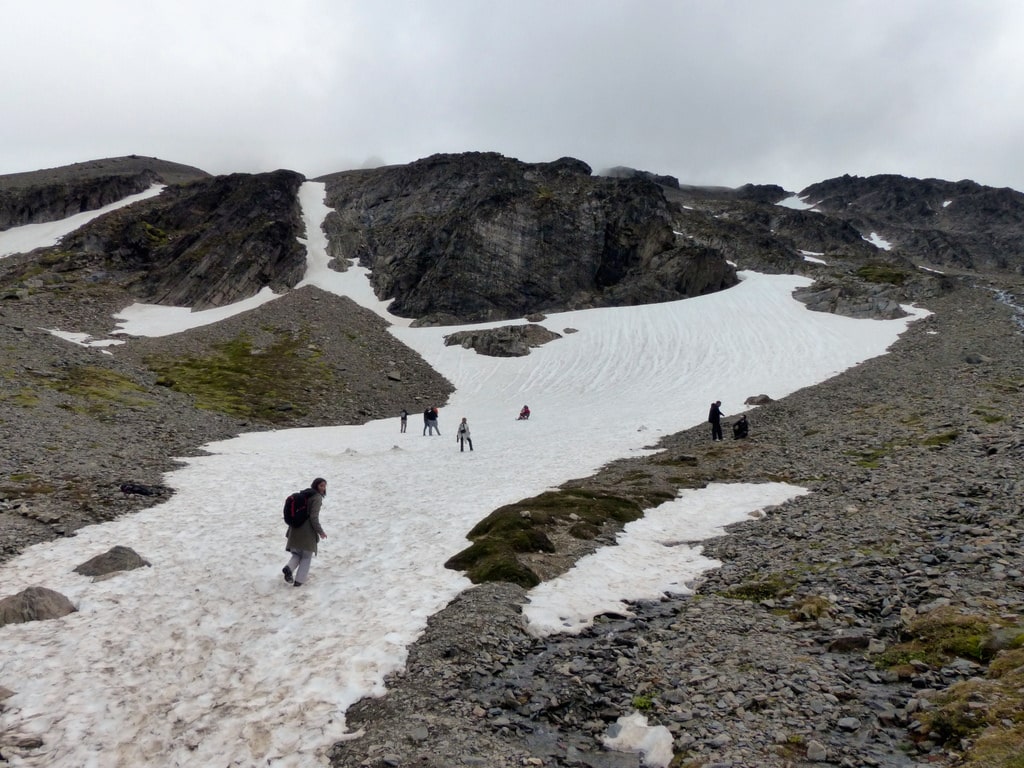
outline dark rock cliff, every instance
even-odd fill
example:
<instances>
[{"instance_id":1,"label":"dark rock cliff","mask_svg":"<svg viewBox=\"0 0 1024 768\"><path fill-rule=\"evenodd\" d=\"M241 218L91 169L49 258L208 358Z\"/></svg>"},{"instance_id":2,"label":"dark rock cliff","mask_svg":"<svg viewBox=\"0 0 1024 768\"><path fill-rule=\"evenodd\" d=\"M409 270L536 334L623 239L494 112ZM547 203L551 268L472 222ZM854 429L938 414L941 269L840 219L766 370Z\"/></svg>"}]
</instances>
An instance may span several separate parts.
<instances>
[{"instance_id":1,"label":"dark rock cliff","mask_svg":"<svg viewBox=\"0 0 1024 768\"><path fill-rule=\"evenodd\" d=\"M327 204L336 210L325 223L334 257L354 258L371 269L376 295L392 299L391 312L425 322L444 323L505 319L530 313L672 300L720 290L736 283L735 271L716 251L677 238L672 231L673 211L659 184L645 177L603 178L592 176L588 165L568 157L550 163L528 164L493 153L469 153L457 155L436 155L407 165L326 175Z\"/></svg>"},{"instance_id":2,"label":"dark rock cliff","mask_svg":"<svg viewBox=\"0 0 1024 768\"><path fill-rule=\"evenodd\" d=\"M103 216L66 237L59 246L70 269L90 265L118 276L139 301L204 309L248 298L267 286L277 291L296 285L305 272L305 249L296 239L305 233L296 193L304 178L298 173L283 170L262 174L237 174L207 178L187 184L169 186L161 195Z\"/></svg>"},{"instance_id":3,"label":"dark rock cliff","mask_svg":"<svg viewBox=\"0 0 1024 768\"><path fill-rule=\"evenodd\" d=\"M876 232L904 255L934 267L950 266L987 272L998 271L1024 273L1024 194L1011 189L985 187L969 180L954 182L932 179L916 179L895 175L879 175L866 178L847 175L812 185L799 193L810 203L816 203L816 209L848 222L863 233Z\"/></svg>"},{"instance_id":4,"label":"dark rock cliff","mask_svg":"<svg viewBox=\"0 0 1024 768\"><path fill-rule=\"evenodd\" d=\"M58 168L0 176L0 230L26 224L59 220L86 211L95 210L128 196L145 190L155 183L173 184L202 178L209 175L198 169L153 158L131 156L86 162Z\"/></svg>"}]
</instances>

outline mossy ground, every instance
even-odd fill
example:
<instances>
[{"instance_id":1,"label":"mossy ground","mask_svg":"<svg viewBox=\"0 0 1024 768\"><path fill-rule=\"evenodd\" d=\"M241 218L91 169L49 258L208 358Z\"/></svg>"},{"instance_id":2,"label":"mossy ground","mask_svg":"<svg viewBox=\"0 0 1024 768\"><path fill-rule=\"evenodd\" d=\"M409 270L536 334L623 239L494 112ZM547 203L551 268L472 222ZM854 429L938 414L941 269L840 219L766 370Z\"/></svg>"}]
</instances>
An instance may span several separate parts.
<instances>
[{"instance_id":1,"label":"mossy ground","mask_svg":"<svg viewBox=\"0 0 1024 768\"><path fill-rule=\"evenodd\" d=\"M336 382L336 376L321 359L320 351L308 344L304 334L290 334L275 332L268 343L257 345L248 335L240 335L215 347L213 353L202 357L168 358L149 358L147 363L157 376L157 383L194 397L197 407L266 423L280 423L303 413L303 399L308 396L311 381L322 387L332 387Z\"/></svg>"},{"instance_id":2,"label":"mossy ground","mask_svg":"<svg viewBox=\"0 0 1024 768\"><path fill-rule=\"evenodd\" d=\"M877 665L909 676L914 660L938 667L959 656L988 664L986 677L977 676L951 686L934 699L935 707L922 715L921 720L928 737L964 751L962 765L974 768L1024 768L1024 626L987 616L962 613L951 607L943 607L914 618L905 629L905 641L874 657Z\"/></svg>"},{"instance_id":3,"label":"mossy ground","mask_svg":"<svg viewBox=\"0 0 1024 768\"><path fill-rule=\"evenodd\" d=\"M617 529L629 521L642 517L645 508L653 505L647 495L641 500L629 496L579 488L552 491L497 509L475 526L467 535L473 544L446 562L447 567L464 571L475 584L490 581L509 581L528 588L536 585L540 580L536 573L519 561L518 553L555 551L549 533L555 530L564 530L574 537L590 539L609 529ZM672 497L663 495L657 503Z\"/></svg>"}]
</instances>

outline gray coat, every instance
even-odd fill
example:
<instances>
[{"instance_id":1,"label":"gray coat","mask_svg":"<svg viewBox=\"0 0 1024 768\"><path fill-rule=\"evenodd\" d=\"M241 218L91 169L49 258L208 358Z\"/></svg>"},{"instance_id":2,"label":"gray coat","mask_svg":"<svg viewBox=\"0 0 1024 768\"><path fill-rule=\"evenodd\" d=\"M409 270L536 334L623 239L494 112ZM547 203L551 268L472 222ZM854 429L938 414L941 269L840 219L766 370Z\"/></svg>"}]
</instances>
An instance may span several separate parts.
<instances>
[{"instance_id":1,"label":"gray coat","mask_svg":"<svg viewBox=\"0 0 1024 768\"><path fill-rule=\"evenodd\" d=\"M306 551L316 554L319 538L324 535L324 531L319 522L319 513L324 496L315 491L308 499L308 505L309 517L303 525L296 527L288 526L286 550L290 552Z\"/></svg>"}]
</instances>

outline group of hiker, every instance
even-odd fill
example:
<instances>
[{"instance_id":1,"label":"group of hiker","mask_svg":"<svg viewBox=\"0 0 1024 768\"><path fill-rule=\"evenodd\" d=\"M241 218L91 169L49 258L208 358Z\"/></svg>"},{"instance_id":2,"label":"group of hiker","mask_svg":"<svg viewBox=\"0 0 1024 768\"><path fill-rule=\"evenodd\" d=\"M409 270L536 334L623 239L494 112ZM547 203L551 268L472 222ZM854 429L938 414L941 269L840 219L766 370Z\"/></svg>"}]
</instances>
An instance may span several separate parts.
<instances>
[{"instance_id":1,"label":"group of hiker","mask_svg":"<svg viewBox=\"0 0 1024 768\"><path fill-rule=\"evenodd\" d=\"M722 424L721 426L722 414L720 408L722 404L720 400L711 403L708 417L708 421L711 425L712 429L712 441L719 441L723 439ZM743 439L748 437L749 433L749 423L745 414L744 414L732 425L733 439Z\"/></svg>"},{"instance_id":2,"label":"group of hiker","mask_svg":"<svg viewBox=\"0 0 1024 768\"><path fill-rule=\"evenodd\" d=\"M422 434L426 436L441 435L438 423L439 413L436 406L428 406L423 413L424 424ZM471 452L473 448L469 426L466 416L462 418L456 432L456 440L460 446L460 451L464 451L467 444ZM409 412L403 408L400 412L400 432L404 434L407 430ZM524 405L520 411L517 420L528 420L531 412L528 405Z\"/></svg>"},{"instance_id":3,"label":"group of hiker","mask_svg":"<svg viewBox=\"0 0 1024 768\"><path fill-rule=\"evenodd\" d=\"M319 519L319 512L326 493L327 480L317 477L311 484L310 488L292 495L289 500L296 496L304 507L303 514L290 519L286 510L286 521L293 520L288 524L286 549L291 556L288 562L282 569L285 581L298 588L307 581L312 557L316 554L318 541L327 537ZM712 429L712 441L723 440L721 401L717 400L711 403L708 419ZM439 411L435 406L428 406L423 413L424 422L423 435L441 434L438 424ZM456 440L462 452L467 447L473 452L473 445L467 418L463 416L456 431ZM744 413L732 425L733 439L747 438L749 434L749 423ZM400 413L400 432L406 433L409 411L402 409ZM516 420L527 420L530 416L530 408L524 404Z\"/></svg>"}]
</instances>

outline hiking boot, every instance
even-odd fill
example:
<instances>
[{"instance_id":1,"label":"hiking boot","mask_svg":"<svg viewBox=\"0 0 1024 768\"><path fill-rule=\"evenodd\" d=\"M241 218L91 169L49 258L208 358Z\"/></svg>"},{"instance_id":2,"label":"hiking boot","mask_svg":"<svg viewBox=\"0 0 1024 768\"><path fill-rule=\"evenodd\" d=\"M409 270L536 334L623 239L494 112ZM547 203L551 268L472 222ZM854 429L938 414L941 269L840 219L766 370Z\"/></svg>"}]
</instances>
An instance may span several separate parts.
<instances>
[{"instance_id":1,"label":"hiking boot","mask_svg":"<svg viewBox=\"0 0 1024 768\"><path fill-rule=\"evenodd\" d=\"M294 587L300 587L304 584L301 582L300 582L295 581L293 584Z\"/></svg>"},{"instance_id":2,"label":"hiking boot","mask_svg":"<svg viewBox=\"0 0 1024 768\"><path fill-rule=\"evenodd\" d=\"M293 576L292 569L287 565L283 567L282 571L284 575L284 578L287 583L293 583Z\"/></svg>"}]
</instances>

